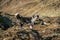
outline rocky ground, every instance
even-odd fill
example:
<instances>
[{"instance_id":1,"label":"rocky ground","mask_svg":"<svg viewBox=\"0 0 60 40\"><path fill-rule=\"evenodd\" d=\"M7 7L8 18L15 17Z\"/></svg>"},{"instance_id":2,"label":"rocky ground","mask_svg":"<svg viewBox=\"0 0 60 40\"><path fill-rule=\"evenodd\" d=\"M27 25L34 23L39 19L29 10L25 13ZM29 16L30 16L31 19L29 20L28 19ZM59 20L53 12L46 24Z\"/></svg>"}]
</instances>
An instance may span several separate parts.
<instances>
[{"instance_id":1,"label":"rocky ground","mask_svg":"<svg viewBox=\"0 0 60 40\"><path fill-rule=\"evenodd\" d=\"M22 28L19 25L17 25L18 24L17 19L15 18L15 16L10 16L9 15L7 16L7 15L3 15L4 19L3 18L1 18L2 20L0 20L3 24L2 24L4 26L4 28L0 29L0 40L39 40L40 38L41 40L60 40L60 19L59 19L60 17L42 17L41 19L43 19L47 23L47 25L35 24L32 31L32 30L29 28L29 25L26 24L26 25L23 26ZM5 25L10 25L6 27ZM5 18L9 18L5 20ZM14 17L13 19L12 17ZM10 21L8 21L9 19ZM6 21L5 23L4 21ZM2 21L2 20L4 20ZM6 24L4 25L4 24ZM8 22L7 21L8 21ZM8 28L7 27L8 27Z\"/></svg>"}]
</instances>

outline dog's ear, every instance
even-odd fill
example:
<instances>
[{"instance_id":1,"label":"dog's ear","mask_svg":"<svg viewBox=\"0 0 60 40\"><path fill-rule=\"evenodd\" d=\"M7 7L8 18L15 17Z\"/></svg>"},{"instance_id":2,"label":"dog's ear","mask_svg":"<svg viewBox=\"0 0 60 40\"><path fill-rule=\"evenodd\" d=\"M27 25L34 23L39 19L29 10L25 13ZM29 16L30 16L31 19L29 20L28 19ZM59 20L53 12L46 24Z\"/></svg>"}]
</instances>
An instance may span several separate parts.
<instances>
[{"instance_id":1,"label":"dog's ear","mask_svg":"<svg viewBox=\"0 0 60 40\"><path fill-rule=\"evenodd\" d=\"M36 16L39 18L39 15Z\"/></svg>"},{"instance_id":2,"label":"dog's ear","mask_svg":"<svg viewBox=\"0 0 60 40\"><path fill-rule=\"evenodd\" d=\"M16 13L15 16L19 15L19 13Z\"/></svg>"}]
</instances>

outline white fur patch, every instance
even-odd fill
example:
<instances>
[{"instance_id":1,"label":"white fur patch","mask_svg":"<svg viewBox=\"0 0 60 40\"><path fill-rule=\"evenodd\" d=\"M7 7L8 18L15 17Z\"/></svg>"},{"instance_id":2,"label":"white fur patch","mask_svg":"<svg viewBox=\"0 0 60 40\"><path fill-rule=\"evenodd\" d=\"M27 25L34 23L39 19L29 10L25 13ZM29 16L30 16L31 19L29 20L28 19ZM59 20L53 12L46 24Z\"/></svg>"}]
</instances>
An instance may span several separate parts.
<instances>
[{"instance_id":1,"label":"white fur patch","mask_svg":"<svg viewBox=\"0 0 60 40\"><path fill-rule=\"evenodd\" d=\"M20 13L16 13L15 16L19 14Z\"/></svg>"},{"instance_id":2,"label":"white fur patch","mask_svg":"<svg viewBox=\"0 0 60 40\"><path fill-rule=\"evenodd\" d=\"M34 22L37 18L36 16L34 19L33 17L31 21Z\"/></svg>"},{"instance_id":3,"label":"white fur patch","mask_svg":"<svg viewBox=\"0 0 60 40\"><path fill-rule=\"evenodd\" d=\"M30 26L30 29L32 29L32 26Z\"/></svg>"}]
</instances>

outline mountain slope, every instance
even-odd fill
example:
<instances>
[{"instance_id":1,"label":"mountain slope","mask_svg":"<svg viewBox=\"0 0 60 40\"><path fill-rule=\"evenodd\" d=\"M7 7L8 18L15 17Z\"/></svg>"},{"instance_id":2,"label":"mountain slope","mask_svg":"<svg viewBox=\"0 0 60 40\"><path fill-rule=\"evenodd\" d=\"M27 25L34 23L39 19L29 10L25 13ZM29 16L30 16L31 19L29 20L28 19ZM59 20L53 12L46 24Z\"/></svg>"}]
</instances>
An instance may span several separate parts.
<instances>
[{"instance_id":1,"label":"mountain slope","mask_svg":"<svg viewBox=\"0 0 60 40\"><path fill-rule=\"evenodd\" d=\"M60 0L5 0L4 2L4 0L0 2L1 3L0 6L0 10L1 8L0 12L1 11L9 13L14 14L17 12L21 14L22 15L26 16L30 16L34 14L37 14L41 16L48 16L52 17L56 16L60 16L60 10L59 12L60 8Z\"/></svg>"}]
</instances>

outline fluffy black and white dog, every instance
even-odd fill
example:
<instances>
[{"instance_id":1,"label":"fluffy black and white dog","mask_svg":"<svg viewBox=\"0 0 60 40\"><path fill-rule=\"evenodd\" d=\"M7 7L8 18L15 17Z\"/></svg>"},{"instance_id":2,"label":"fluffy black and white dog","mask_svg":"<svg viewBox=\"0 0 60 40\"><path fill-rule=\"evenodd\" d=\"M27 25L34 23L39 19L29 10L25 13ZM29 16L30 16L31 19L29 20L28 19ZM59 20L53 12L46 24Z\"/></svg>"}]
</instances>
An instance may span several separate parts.
<instances>
[{"instance_id":1,"label":"fluffy black and white dog","mask_svg":"<svg viewBox=\"0 0 60 40\"><path fill-rule=\"evenodd\" d=\"M18 20L19 20L21 28L24 24L30 24L30 29L32 29L32 27L33 27L35 22L39 17L39 15L34 15L31 17L24 17L22 16L18 13L15 14L15 15ZM40 19L41 22L42 20L42 24L44 24L43 20Z\"/></svg>"}]
</instances>

